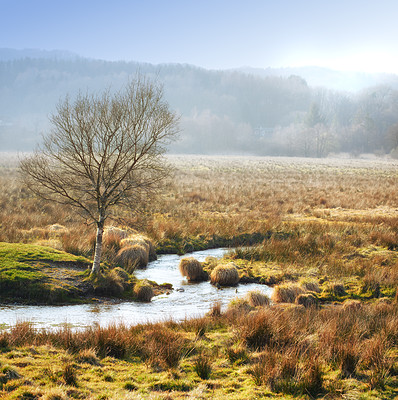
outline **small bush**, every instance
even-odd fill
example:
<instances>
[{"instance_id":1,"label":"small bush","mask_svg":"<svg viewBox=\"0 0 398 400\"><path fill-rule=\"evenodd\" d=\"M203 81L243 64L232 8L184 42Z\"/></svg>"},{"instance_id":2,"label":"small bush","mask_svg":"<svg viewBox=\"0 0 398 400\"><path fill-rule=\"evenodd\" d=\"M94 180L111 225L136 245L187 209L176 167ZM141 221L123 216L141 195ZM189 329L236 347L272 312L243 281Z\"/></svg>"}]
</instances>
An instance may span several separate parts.
<instances>
[{"instance_id":1,"label":"small bush","mask_svg":"<svg viewBox=\"0 0 398 400\"><path fill-rule=\"evenodd\" d=\"M270 300L268 296L259 291L251 291L247 293L246 298L248 302L251 307L266 306L270 305Z\"/></svg>"},{"instance_id":2,"label":"small bush","mask_svg":"<svg viewBox=\"0 0 398 400\"><path fill-rule=\"evenodd\" d=\"M124 269L120 267L116 267L111 270L112 274L113 274L119 278L122 284L126 289L129 285L130 275Z\"/></svg>"},{"instance_id":3,"label":"small bush","mask_svg":"<svg viewBox=\"0 0 398 400\"><path fill-rule=\"evenodd\" d=\"M236 267L232 262L228 264L222 264L215 267L210 276L211 282L213 284L217 284L221 286L236 286L239 281L239 275L238 271Z\"/></svg>"},{"instance_id":4,"label":"small bush","mask_svg":"<svg viewBox=\"0 0 398 400\"><path fill-rule=\"evenodd\" d=\"M207 314L210 317L217 318L221 316L222 315L221 310L222 305L221 302L217 302L213 304L211 308Z\"/></svg>"},{"instance_id":5,"label":"small bush","mask_svg":"<svg viewBox=\"0 0 398 400\"><path fill-rule=\"evenodd\" d=\"M285 284L279 285L275 287L273 292L271 298L275 303L294 303L298 295L302 294L305 292L304 291L299 285L291 283L287 283Z\"/></svg>"},{"instance_id":6,"label":"small bush","mask_svg":"<svg viewBox=\"0 0 398 400\"><path fill-rule=\"evenodd\" d=\"M179 264L179 269L183 277L187 277L188 281L195 282L207 280L208 277L206 272L203 269L201 263L192 257L182 258Z\"/></svg>"},{"instance_id":7,"label":"small bush","mask_svg":"<svg viewBox=\"0 0 398 400\"><path fill-rule=\"evenodd\" d=\"M303 293L305 294L300 294L296 297L295 304L299 305L303 305L306 308L311 307L317 307L319 302L318 299L314 294L310 293Z\"/></svg>"},{"instance_id":8,"label":"small bush","mask_svg":"<svg viewBox=\"0 0 398 400\"><path fill-rule=\"evenodd\" d=\"M77 379L75 367L74 365L70 363L66 363L63 367L61 374L63 380L66 385L73 386L77 386Z\"/></svg>"},{"instance_id":9,"label":"small bush","mask_svg":"<svg viewBox=\"0 0 398 400\"><path fill-rule=\"evenodd\" d=\"M255 308L250 304L248 300L244 298L237 298L239 297L232 299L228 305L227 313L241 313L246 314Z\"/></svg>"},{"instance_id":10,"label":"small bush","mask_svg":"<svg viewBox=\"0 0 398 400\"><path fill-rule=\"evenodd\" d=\"M153 241L146 236L139 234L133 234L135 235L130 235L127 237L121 240L121 247L127 247L133 245L139 245L143 246L146 250L148 254L148 257L149 261L153 261L157 259L156 250Z\"/></svg>"},{"instance_id":11,"label":"small bush","mask_svg":"<svg viewBox=\"0 0 398 400\"><path fill-rule=\"evenodd\" d=\"M89 349L84 349L80 350L78 356L77 354L76 361L77 361L81 363L86 363L92 365L98 365L100 364L95 350L91 348Z\"/></svg>"},{"instance_id":12,"label":"small bush","mask_svg":"<svg viewBox=\"0 0 398 400\"><path fill-rule=\"evenodd\" d=\"M149 282L145 280L141 281L139 281L135 284L134 289L134 293L137 299L138 300L144 302L150 302L154 294L153 288Z\"/></svg>"},{"instance_id":13,"label":"small bush","mask_svg":"<svg viewBox=\"0 0 398 400\"><path fill-rule=\"evenodd\" d=\"M355 374L359 360L358 350L353 343L343 343L338 347L338 352L339 366L341 373L341 377L348 378Z\"/></svg>"},{"instance_id":14,"label":"small bush","mask_svg":"<svg viewBox=\"0 0 398 400\"><path fill-rule=\"evenodd\" d=\"M13 368L7 365L6 365L0 368L0 374L2 374L4 382L2 383L5 383L10 380L19 379L21 378L21 375Z\"/></svg>"},{"instance_id":15,"label":"small bush","mask_svg":"<svg viewBox=\"0 0 398 400\"><path fill-rule=\"evenodd\" d=\"M108 240L114 240L117 238L118 242L127 237L128 237L129 233L128 230L112 226L109 226L104 229L103 236L103 240L105 244Z\"/></svg>"},{"instance_id":16,"label":"small bush","mask_svg":"<svg viewBox=\"0 0 398 400\"><path fill-rule=\"evenodd\" d=\"M206 380L210 378L211 370L212 372L212 367L210 357L202 353L197 356L197 357L194 362L194 370L201 379Z\"/></svg>"},{"instance_id":17,"label":"small bush","mask_svg":"<svg viewBox=\"0 0 398 400\"><path fill-rule=\"evenodd\" d=\"M250 314L244 319L244 323L240 324L238 335L239 341L246 344L249 347L253 349L260 349L273 343L275 338L275 334L273 322L270 318L270 313L262 311L256 313Z\"/></svg>"},{"instance_id":18,"label":"small bush","mask_svg":"<svg viewBox=\"0 0 398 400\"><path fill-rule=\"evenodd\" d=\"M142 356L148 363L154 367L167 368L175 368L178 366L181 359L185 353L185 341L181 334L177 333L162 325L154 325L153 327L145 332L145 337L141 347Z\"/></svg>"},{"instance_id":19,"label":"small bush","mask_svg":"<svg viewBox=\"0 0 398 400\"><path fill-rule=\"evenodd\" d=\"M149 258L147 248L142 245L138 244L133 244L133 245L122 247L117 254L115 260L116 264L124 268L129 272L133 272L137 268L145 268L149 262Z\"/></svg>"},{"instance_id":20,"label":"small bush","mask_svg":"<svg viewBox=\"0 0 398 400\"><path fill-rule=\"evenodd\" d=\"M117 273L113 270L110 271L105 271L101 273L94 277L92 282L93 284L95 293L100 295L111 296L119 296L125 291L124 282Z\"/></svg>"},{"instance_id":21,"label":"small bush","mask_svg":"<svg viewBox=\"0 0 398 400\"><path fill-rule=\"evenodd\" d=\"M369 383L372 389L384 389L393 367L394 362L394 358L390 356L391 346L385 336L381 332L365 342L362 349L361 365L369 370Z\"/></svg>"}]
</instances>

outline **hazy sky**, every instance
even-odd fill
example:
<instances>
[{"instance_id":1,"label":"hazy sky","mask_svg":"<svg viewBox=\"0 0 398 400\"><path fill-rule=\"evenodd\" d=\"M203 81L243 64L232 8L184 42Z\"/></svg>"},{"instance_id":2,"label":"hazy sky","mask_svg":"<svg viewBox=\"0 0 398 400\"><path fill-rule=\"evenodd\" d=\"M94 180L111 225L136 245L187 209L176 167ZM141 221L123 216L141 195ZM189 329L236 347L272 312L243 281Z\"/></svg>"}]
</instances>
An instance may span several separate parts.
<instances>
[{"instance_id":1,"label":"hazy sky","mask_svg":"<svg viewBox=\"0 0 398 400\"><path fill-rule=\"evenodd\" d=\"M83 56L111 60L123 60L156 63L186 63L213 69L224 69L245 66L266 68L271 67L317 65L339 69L398 73L398 0L106 0L0 0L0 47L23 49L28 48L69 50Z\"/></svg>"}]
</instances>

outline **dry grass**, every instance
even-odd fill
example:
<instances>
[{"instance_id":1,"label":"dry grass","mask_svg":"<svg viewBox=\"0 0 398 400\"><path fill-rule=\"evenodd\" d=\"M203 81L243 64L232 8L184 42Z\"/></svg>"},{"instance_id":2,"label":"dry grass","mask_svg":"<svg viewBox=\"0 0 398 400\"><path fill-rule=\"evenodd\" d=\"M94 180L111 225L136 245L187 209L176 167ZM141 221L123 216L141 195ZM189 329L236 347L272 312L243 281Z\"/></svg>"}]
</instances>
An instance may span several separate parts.
<instances>
[{"instance_id":1,"label":"dry grass","mask_svg":"<svg viewBox=\"0 0 398 400\"><path fill-rule=\"evenodd\" d=\"M289 306L260 307L251 312L234 310L215 316L180 323L168 322L127 327L123 325L97 326L74 332L66 327L55 331L36 331L29 323L19 323L10 330L0 332L0 394L15 393L19 386L29 391L33 387L24 385L27 380L44 396L56 382L67 391L72 389L82 398L99 398L106 388L120 396L119 389L139 391L145 398L160 391L172 392L172 398L178 399L187 398L187 392L195 387L199 379L208 379L212 389L202 393L205 399L231 397L237 399L254 398L260 394L272 398L290 395L299 398L338 398L342 393L364 399L371 389L373 398L393 399L397 383L398 304L375 303L364 305L358 310L334 306L320 308ZM43 358L42 353L48 354L46 362ZM350 379L348 388L346 377Z\"/></svg>"},{"instance_id":2,"label":"dry grass","mask_svg":"<svg viewBox=\"0 0 398 400\"><path fill-rule=\"evenodd\" d=\"M187 257L189 258L184 258L180 260L179 267L179 271L181 272L182 276L187 277L188 281L193 282L202 281L207 279L207 274L203 270L201 263L192 257Z\"/></svg>"},{"instance_id":3,"label":"dry grass","mask_svg":"<svg viewBox=\"0 0 398 400\"><path fill-rule=\"evenodd\" d=\"M264 294L259 291L250 291L246 296L246 298L248 302L251 307L267 306L270 304L270 300L268 296Z\"/></svg>"},{"instance_id":4,"label":"dry grass","mask_svg":"<svg viewBox=\"0 0 398 400\"><path fill-rule=\"evenodd\" d=\"M272 300L276 303L294 303L299 295L303 294L304 290L298 285L293 283L284 283L286 284L278 285L276 286L272 294Z\"/></svg>"},{"instance_id":5,"label":"dry grass","mask_svg":"<svg viewBox=\"0 0 398 400\"><path fill-rule=\"evenodd\" d=\"M154 294L153 288L151 284L145 280L141 281L138 281L135 285L133 290L137 300L144 302L150 302Z\"/></svg>"},{"instance_id":6,"label":"dry grass","mask_svg":"<svg viewBox=\"0 0 398 400\"><path fill-rule=\"evenodd\" d=\"M120 249L115 258L115 263L121 266L129 272L133 272L137 268L145 268L149 262L148 255L148 250L145 246L138 244L134 244L132 245L125 246Z\"/></svg>"},{"instance_id":7,"label":"dry grass","mask_svg":"<svg viewBox=\"0 0 398 400\"><path fill-rule=\"evenodd\" d=\"M36 332L29 323L18 324L0 335L1 358L5 366L4 355L13 354L7 361L13 370L20 371L13 363L16 349L26 346L49 346L57 350L66 349L80 365L69 364L69 375L73 378L74 368L80 371L90 367L90 379L101 373L96 361L112 370L119 367L118 360L123 359L127 369L128 382L118 382L119 376L105 378L92 389L96 399L107 384L116 392L109 397L124 398L133 394L121 392L120 386L135 388L147 398L158 397L161 389L164 397L187 398L187 390L197 387L198 373L211 379L199 398L252 398L269 396L269 389L280 396L339 398L393 398L397 386L398 300L398 177L396 161L284 159L280 158L206 157L169 157L176 170L174 180L166 183L164 195L148 214L130 217L117 210L110 225L128 227L125 237L115 235L104 245L110 261L137 228L155 243L181 244L181 249L211 243L242 243L242 237L249 242L255 233L261 233L261 243L255 247L236 250L233 261L250 277L268 278L276 285L273 301L304 304L303 292L310 292L323 303L338 301L344 306L305 307L294 304L278 304L256 308L246 299L237 300L224 315L217 305L206 319L182 324L169 323L128 328L124 326L94 327L76 333L65 328L56 332ZM93 255L94 227L85 225L73 210L36 199L22 187L13 164L0 170L0 240L12 242L48 241L76 254ZM115 269L112 273L113 290L123 290L126 276ZM131 383L133 372L142 362L152 368L142 367L140 378ZM40 388L42 397L51 383L44 382ZM277 279L264 276L263 270L270 271ZM58 367L61 374L67 364L63 360ZM15 382L9 380L4 386L11 389ZM28 378L36 385L37 373ZM75 391L82 390L78 376ZM67 229L53 230L54 223ZM215 268L214 260L209 263L209 270ZM6 373L1 371L0 378L6 380ZM80 393L81 398L89 398L87 393Z\"/></svg>"},{"instance_id":8,"label":"dry grass","mask_svg":"<svg viewBox=\"0 0 398 400\"><path fill-rule=\"evenodd\" d=\"M212 271L210 275L210 279L212 284L216 285L225 286L236 286L239 281L239 275L238 271L236 267L232 262L227 264L220 264L215 267Z\"/></svg>"}]
</instances>

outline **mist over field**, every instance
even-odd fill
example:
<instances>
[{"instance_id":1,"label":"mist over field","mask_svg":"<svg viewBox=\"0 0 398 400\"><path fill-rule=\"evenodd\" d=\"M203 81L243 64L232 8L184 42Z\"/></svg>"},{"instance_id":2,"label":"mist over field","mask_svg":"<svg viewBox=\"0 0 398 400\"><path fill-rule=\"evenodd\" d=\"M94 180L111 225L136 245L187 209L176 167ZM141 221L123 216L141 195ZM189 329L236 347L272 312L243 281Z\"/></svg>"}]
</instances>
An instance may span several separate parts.
<instances>
[{"instance_id":1,"label":"mist over field","mask_svg":"<svg viewBox=\"0 0 398 400\"><path fill-rule=\"evenodd\" d=\"M117 90L127 83L138 72L156 79L164 85L165 98L173 109L181 115L179 140L172 144L169 151L173 153L204 154L228 154L325 157L333 153L347 153L354 155L366 153L395 155L398 144L398 76L391 74L379 74L344 72L323 68L269 68L265 69L245 68L222 70L211 70L185 64L155 64L132 62L114 62L83 58L69 52L1 49L0 55L0 151L30 151L41 141L41 135L50 129L48 116L55 111L57 102L69 94L72 98L79 92L100 92L108 88L112 91Z\"/></svg>"}]
</instances>

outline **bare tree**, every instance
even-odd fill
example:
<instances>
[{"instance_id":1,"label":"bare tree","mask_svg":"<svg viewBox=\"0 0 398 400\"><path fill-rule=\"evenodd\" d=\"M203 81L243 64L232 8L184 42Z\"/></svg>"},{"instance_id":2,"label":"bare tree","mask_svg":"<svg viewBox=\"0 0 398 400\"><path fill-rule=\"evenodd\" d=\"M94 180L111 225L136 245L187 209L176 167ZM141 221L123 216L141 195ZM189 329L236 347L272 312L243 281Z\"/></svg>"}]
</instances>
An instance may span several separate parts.
<instances>
[{"instance_id":1,"label":"bare tree","mask_svg":"<svg viewBox=\"0 0 398 400\"><path fill-rule=\"evenodd\" d=\"M72 103L68 97L59 103L56 113L51 116L52 130L44 139L43 144L32 156L21 161L20 166L25 181L29 188L42 198L73 206L83 217L96 224L97 229L94 259L91 273L95 275L99 271L102 249L102 240L105 222L114 206L122 205L136 211L141 201L147 199L160 185L170 170L162 157L165 151L165 145L174 138L178 130L178 116L170 111L168 105L163 99L163 91L160 85L142 77L138 77L127 85L125 89L115 94L106 91L99 95L79 94Z\"/></svg>"}]
</instances>

